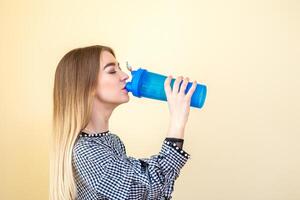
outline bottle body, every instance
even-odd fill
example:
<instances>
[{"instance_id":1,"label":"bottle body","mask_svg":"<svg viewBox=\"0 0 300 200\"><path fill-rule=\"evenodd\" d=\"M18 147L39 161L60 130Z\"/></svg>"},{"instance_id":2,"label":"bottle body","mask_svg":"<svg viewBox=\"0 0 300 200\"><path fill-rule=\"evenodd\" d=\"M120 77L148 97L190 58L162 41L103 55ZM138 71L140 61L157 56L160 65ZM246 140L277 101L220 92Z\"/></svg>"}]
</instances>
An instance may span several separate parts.
<instances>
[{"instance_id":1,"label":"bottle body","mask_svg":"<svg viewBox=\"0 0 300 200\"><path fill-rule=\"evenodd\" d=\"M133 95L137 97L142 97L159 100L163 101L167 101L167 100L164 87L164 83L167 76L147 71L147 70L139 68L139 69L135 71L131 71L132 77L132 78L131 82L126 83L126 89L128 92L132 92ZM196 89L195 90L191 98L191 104L190 106L198 108L202 108L204 104L206 96L206 93L207 89L205 85L199 84L197 83ZM186 94L192 86L192 82L189 82L186 88L185 93ZM170 85L172 89L175 81L174 77L171 81ZM182 83L183 82L181 82L180 87Z\"/></svg>"}]
</instances>

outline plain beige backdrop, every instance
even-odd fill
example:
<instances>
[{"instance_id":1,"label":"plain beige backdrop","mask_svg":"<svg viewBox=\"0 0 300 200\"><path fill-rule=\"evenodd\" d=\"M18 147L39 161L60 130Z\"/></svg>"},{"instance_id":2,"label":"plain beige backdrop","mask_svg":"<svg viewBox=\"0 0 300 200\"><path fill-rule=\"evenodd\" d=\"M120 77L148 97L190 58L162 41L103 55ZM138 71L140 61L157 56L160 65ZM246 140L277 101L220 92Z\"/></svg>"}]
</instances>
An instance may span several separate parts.
<instances>
[{"instance_id":1,"label":"plain beige backdrop","mask_svg":"<svg viewBox=\"0 0 300 200\"><path fill-rule=\"evenodd\" d=\"M1 90L0 109L1 136L0 143L0 200L35 200L48 199L49 137L51 130L52 104L52 93L55 69L60 59L65 53L74 48L98 44L108 45L113 47L122 66L128 61L136 67L142 67L161 74L183 75L206 85L208 89L207 98L203 109L192 108L186 129L184 149L191 154L191 158L184 167L175 184L173 199L178 200L192 199L215 200L300 200L300 194L300 43L300 2L296 0L257 0L167 1L163 0L147 1L136 0L118 1L84 0L86 1L38 0L17 1L11 0L0 0L0 86ZM130 95L130 102L122 105L115 110L110 121L110 130L121 137L126 146L128 155L139 158L157 154L167 131L169 116L167 103L149 99L139 99Z\"/></svg>"}]
</instances>

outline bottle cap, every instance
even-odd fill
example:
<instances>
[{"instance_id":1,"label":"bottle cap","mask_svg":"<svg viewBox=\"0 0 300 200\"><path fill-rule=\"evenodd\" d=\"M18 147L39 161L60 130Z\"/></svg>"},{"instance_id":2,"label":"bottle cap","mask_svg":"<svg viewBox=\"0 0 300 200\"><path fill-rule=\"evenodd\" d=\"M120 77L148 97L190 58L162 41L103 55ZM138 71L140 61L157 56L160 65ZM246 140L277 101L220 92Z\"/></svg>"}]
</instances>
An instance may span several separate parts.
<instances>
[{"instance_id":1,"label":"bottle cap","mask_svg":"<svg viewBox=\"0 0 300 200\"><path fill-rule=\"evenodd\" d=\"M137 97L141 97L140 90L140 88L142 84L142 79L145 72L146 74L147 70L140 68L137 70L132 70L131 72L132 78L130 82L127 82L125 87L128 92L132 92L133 95Z\"/></svg>"}]
</instances>

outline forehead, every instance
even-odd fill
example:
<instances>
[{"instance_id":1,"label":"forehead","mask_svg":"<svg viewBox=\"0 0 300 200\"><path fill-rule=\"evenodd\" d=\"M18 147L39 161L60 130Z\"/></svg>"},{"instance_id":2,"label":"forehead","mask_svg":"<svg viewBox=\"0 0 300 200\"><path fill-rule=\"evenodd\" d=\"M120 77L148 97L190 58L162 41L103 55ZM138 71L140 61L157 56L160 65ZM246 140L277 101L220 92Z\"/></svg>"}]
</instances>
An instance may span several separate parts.
<instances>
[{"instance_id":1,"label":"forehead","mask_svg":"<svg viewBox=\"0 0 300 200\"><path fill-rule=\"evenodd\" d=\"M108 51L105 50L101 52L100 57L100 67L102 68L108 63L112 62L116 62L116 60L114 56Z\"/></svg>"}]
</instances>

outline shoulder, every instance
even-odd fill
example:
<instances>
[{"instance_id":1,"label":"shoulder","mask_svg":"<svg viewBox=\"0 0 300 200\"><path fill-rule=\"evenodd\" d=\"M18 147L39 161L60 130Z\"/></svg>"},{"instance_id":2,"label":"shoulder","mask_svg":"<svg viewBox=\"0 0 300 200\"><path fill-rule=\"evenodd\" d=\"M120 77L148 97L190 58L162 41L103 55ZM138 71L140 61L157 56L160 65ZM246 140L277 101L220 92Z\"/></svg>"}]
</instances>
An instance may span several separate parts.
<instances>
[{"instance_id":1,"label":"shoulder","mask_svg":"<svg viewBox=\"0 0 300 200\"><path fill-rule=\"evenodd\" d=\"M73 158L75 162L84 162L88 161L93 163L102 164L103 164L110 159L107 158L111 157L112 151L111 153L111 149L106 146L102 145L100 145L91 138L78 138L78 139L74 145L72 153L73 154Z\"/></svg>"},{"instance_id":2,"label":"shoulder","mask_svg":"<svg viewBox=\"0 0 300 200\"><path fill-rule=\"evenodd\" d=\"M117 141L122 143L122 141L120 137L116 134L111 132L112 133L110 133L112 138Z\"/></svg>"},{"instance_id":3,"label":"shoulder","mask_svg":"<svg viewBox=\"0 0 300 200\"><path fill-rule=\"evenodd\" d=\"M121 138L117 134L111 133L111 135L114 139L115 143L115 148L117 148L121 150L122 154L126 154L126 149L124 144Z\"/></svg>"}]
</instances>

